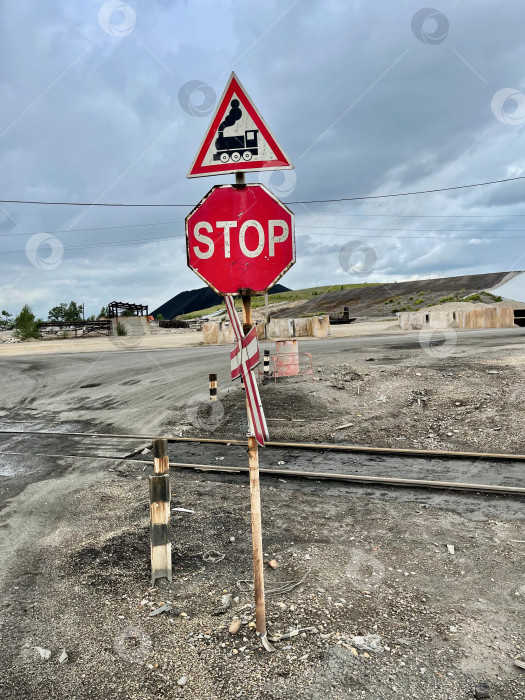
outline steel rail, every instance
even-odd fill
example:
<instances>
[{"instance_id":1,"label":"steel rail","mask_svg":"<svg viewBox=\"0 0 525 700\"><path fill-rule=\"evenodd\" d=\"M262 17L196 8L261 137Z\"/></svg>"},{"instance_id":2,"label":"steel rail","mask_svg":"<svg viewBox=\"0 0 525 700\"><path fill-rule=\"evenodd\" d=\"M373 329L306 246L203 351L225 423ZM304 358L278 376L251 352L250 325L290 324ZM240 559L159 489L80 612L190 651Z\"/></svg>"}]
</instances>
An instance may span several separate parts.
<instances>
[{"instance_id":1,"label":"steel rail","mask_svg":"<svg viewBox=\"0 0 525 700\"><path fill-rule=\"evenodd\" d=\"M368 476L364 475L349 475L333 473L325 473L291 470L278 470L263 468L259 468L260 473L270 476L283 476L321 480L328 480L398 486L467 491L472 491L498 494L503 495L525 496L525 487L512 487L482 484L475 484L413 479ZM171 463L172 467L205 471L234 473L239 472L249 472L247 467L228 467L213 465L205 465L181 463Z\"/></svg>"},{"instance_id":2,"label":"steel rail","mask_svg":"<svg viewBox=\"0 0 525 700\"><path fill-rule=\"evenodd\" d=\"M525 461L525 455L506 453L491 453L460 451L455 452L447 451L381 447L357 445L340 445L317 443L304 443L267 441L264 446L281 448L346 452L357 453L373 453L391 455L399 455L446 458L492 459L499 460ZM1 429L0 434L43 435L55 435L75 437L91 437L117 439L133 439L150 441L162 439L172 442L200 443L247 446L247 440L216 438L157 436L129 434L112 434L51 431L26 431Z\"/></svg>"},{"instance_id":3,"label":"steel rail","mask_svg":"<svg viewBox=\"0 0 525 700\"><path fill-rule=\"evenodd\" d=\"M267 476L303 478L317 480L340 481L356 483L425 488L444 490L452 490L513 496L525 496L525 487L497 486L499 485L467 483L371 476L363 475L350 475L335 473L326 473L292 470L278 470L259 467L259 472ZM245 467L221 466L215 465L171 462L170 468L191 469L198 471L235 474L236 473L249 473L249 468ZM83 459L102 459L116 461L126 461L138 464L153 466L153 460L134 460L127 457L121 457L97 455L74 455L31 453L31 456L43 457ZM27 456L27 452L0 452L0 456L5 455L22 455Z\"/></svg>"}]
</instances>

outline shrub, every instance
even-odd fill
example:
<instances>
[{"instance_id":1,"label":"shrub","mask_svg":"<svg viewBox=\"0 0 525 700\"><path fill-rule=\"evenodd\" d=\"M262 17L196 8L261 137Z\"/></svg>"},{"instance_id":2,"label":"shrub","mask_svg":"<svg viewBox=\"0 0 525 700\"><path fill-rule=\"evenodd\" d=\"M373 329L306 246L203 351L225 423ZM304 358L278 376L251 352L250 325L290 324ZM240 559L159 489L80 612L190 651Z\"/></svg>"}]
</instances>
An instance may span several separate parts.
<instances>
[{"instance_id":1,"label":"shrub","mask_svg":"<svg viewBox=\"0 0 525 700\"><path fill-rule=\"evenodd\" d=\"M38 338L39 334L38 324L37 323L34 315L28 305L24 305L18 316L15 319L15 329L14 336L23 340L29 338Z\"/></svg>"},{"instance_id":2,"label":"shrub","mask_svg":"<svg viewBox=\"0 0 525 700\"><path fill-rule=\"evenodd\" d=\"M425 303L425 300L423 299L419 299L414 302L416 306L417 305L420 305Z\"/></svg>"},{"instance_id":3,"label":"shrub","mask_svg":"<svg viewBox=\"0 0 525 700\"><path fill-rule=\"evenodd\" d=\"M127 336L128 332L126 326L120 322L117 322L116 327L116 331L118 336Z\"/></svg>"},{"instance_id":4,"label":"shrub","mask_svg":"<svg viewBox=\"0 0 525 700\"><path fill-rule=\"evenodd\" d=\"M162 314L160 312L158 315L157 313L156 319L157 321L164 320L164 318Z\"/></svg>"}]
</instances>

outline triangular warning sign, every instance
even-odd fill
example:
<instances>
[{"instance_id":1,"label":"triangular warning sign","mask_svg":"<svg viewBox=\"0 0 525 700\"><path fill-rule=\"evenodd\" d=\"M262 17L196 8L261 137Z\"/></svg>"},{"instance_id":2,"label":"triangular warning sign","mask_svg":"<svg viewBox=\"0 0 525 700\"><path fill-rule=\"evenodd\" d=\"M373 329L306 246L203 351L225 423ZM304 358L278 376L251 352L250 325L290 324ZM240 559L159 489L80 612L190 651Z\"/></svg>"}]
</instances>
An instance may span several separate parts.
<instances>
[{"instance_id":1,"label":"triangular warning sign","mask_svg":"<svg viewBox=\"0 0 525 700\"><path fill-rule=\"evenodd\" d=\"M187 176L188 178L224 174L237 171L294 169L291 162L272 134L235 74L232 73L201 146Z\"/></svg>"}]
</instances>

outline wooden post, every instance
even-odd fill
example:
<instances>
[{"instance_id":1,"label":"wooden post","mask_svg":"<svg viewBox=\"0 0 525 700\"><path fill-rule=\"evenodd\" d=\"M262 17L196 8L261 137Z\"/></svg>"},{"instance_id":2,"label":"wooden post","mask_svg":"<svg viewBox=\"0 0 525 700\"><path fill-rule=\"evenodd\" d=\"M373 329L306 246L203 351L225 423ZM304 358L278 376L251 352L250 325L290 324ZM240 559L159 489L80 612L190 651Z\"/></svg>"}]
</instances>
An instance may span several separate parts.
<instances>
[{"instance_id":1,"label":"wooden post","mask_svg":"<svg viewBox=\"0 0 525 700\"><path fill-rule=\"evenodd\" d=\"M270 351L268 350L264 350L263 371L263 377L264 381L265 381L269 380L270 376Z\"/></svg>"},{"instance_id":2,"label":"wooden post","mask_svg":"<svg viewBox=\"0 0 525 700\"><path fill-rule=\"evenodd\" d=\"M153 441L154 465L154 474L169 474L169 458L167 448L167 441L163 439L159 439Z\"/></svg>"},{"instance_id":3,"label":"wooden post","mask_svg":"<svg viewBox=\"0 0 525 700\"><path fill-rule=\"evenodd\" d=\"M217 391L218 387L217 378L217 374L214 374L210 373L209 376L209 381L210 401L213 401L212 402L217 400Z\"/></svg>"},{"instance_id":4,"label":"wooden post","mask_svg":"<svg viewBox=\"0 0 525 700\"><path fill-rule=\"evenodd\" d=\"M248 439L249 473L250 483L251 516L254 578L256 620L256 631L263 639L263 645L266 640L266 630L264 584L263 556L261 514L259 471L258 446L254 433L247 401L247 411L250 428ZM252 329L251 294L242 295L243 323L244 335Z\"/></svg>"},{"instance_id":5,"label":"wooden post","mask_svg":"<svg viewBox=\"0 0 525 700\"><path fill-rule=\"evenodd\" d=\"M151 582L154 586L156 579L166 579L171 582L172 578L171 544L170 531L170 514L171 494L169 474L169 459L166 440L155 440L153 444L154 462L154 475L149 478L150 505L151 541Z\"/></svg>"}]
</instances>

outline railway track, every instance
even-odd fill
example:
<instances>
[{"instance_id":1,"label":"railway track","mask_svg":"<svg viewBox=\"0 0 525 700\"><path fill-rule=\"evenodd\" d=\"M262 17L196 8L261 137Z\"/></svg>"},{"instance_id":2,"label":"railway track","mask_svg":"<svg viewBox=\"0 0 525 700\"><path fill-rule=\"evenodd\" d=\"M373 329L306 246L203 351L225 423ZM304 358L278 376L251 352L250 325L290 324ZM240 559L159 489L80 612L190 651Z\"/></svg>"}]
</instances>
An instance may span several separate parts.
<instances>
[{"instance_id":1,"label":"railway track","mask_svg":"<svg viewBox=\"0 0 525 700\"><path fill-rule=\"evenodd\" d=\"M261 453L261 474L282 478L286 477L336 481L359 484L452 490L525 497L525 455L434 451L309 443L269 442ZM10 457L33 457L42 458L132 460L144 464L152 464L151 458L145 458L140 454L153 440L163 436L95 433L53 430L32 430L0 428L0 460L6 460ZM165 436L169 444L171 466L175 468L224 473L246 473L246 441L234 439Z\"/></svg>"}]
</instances>

